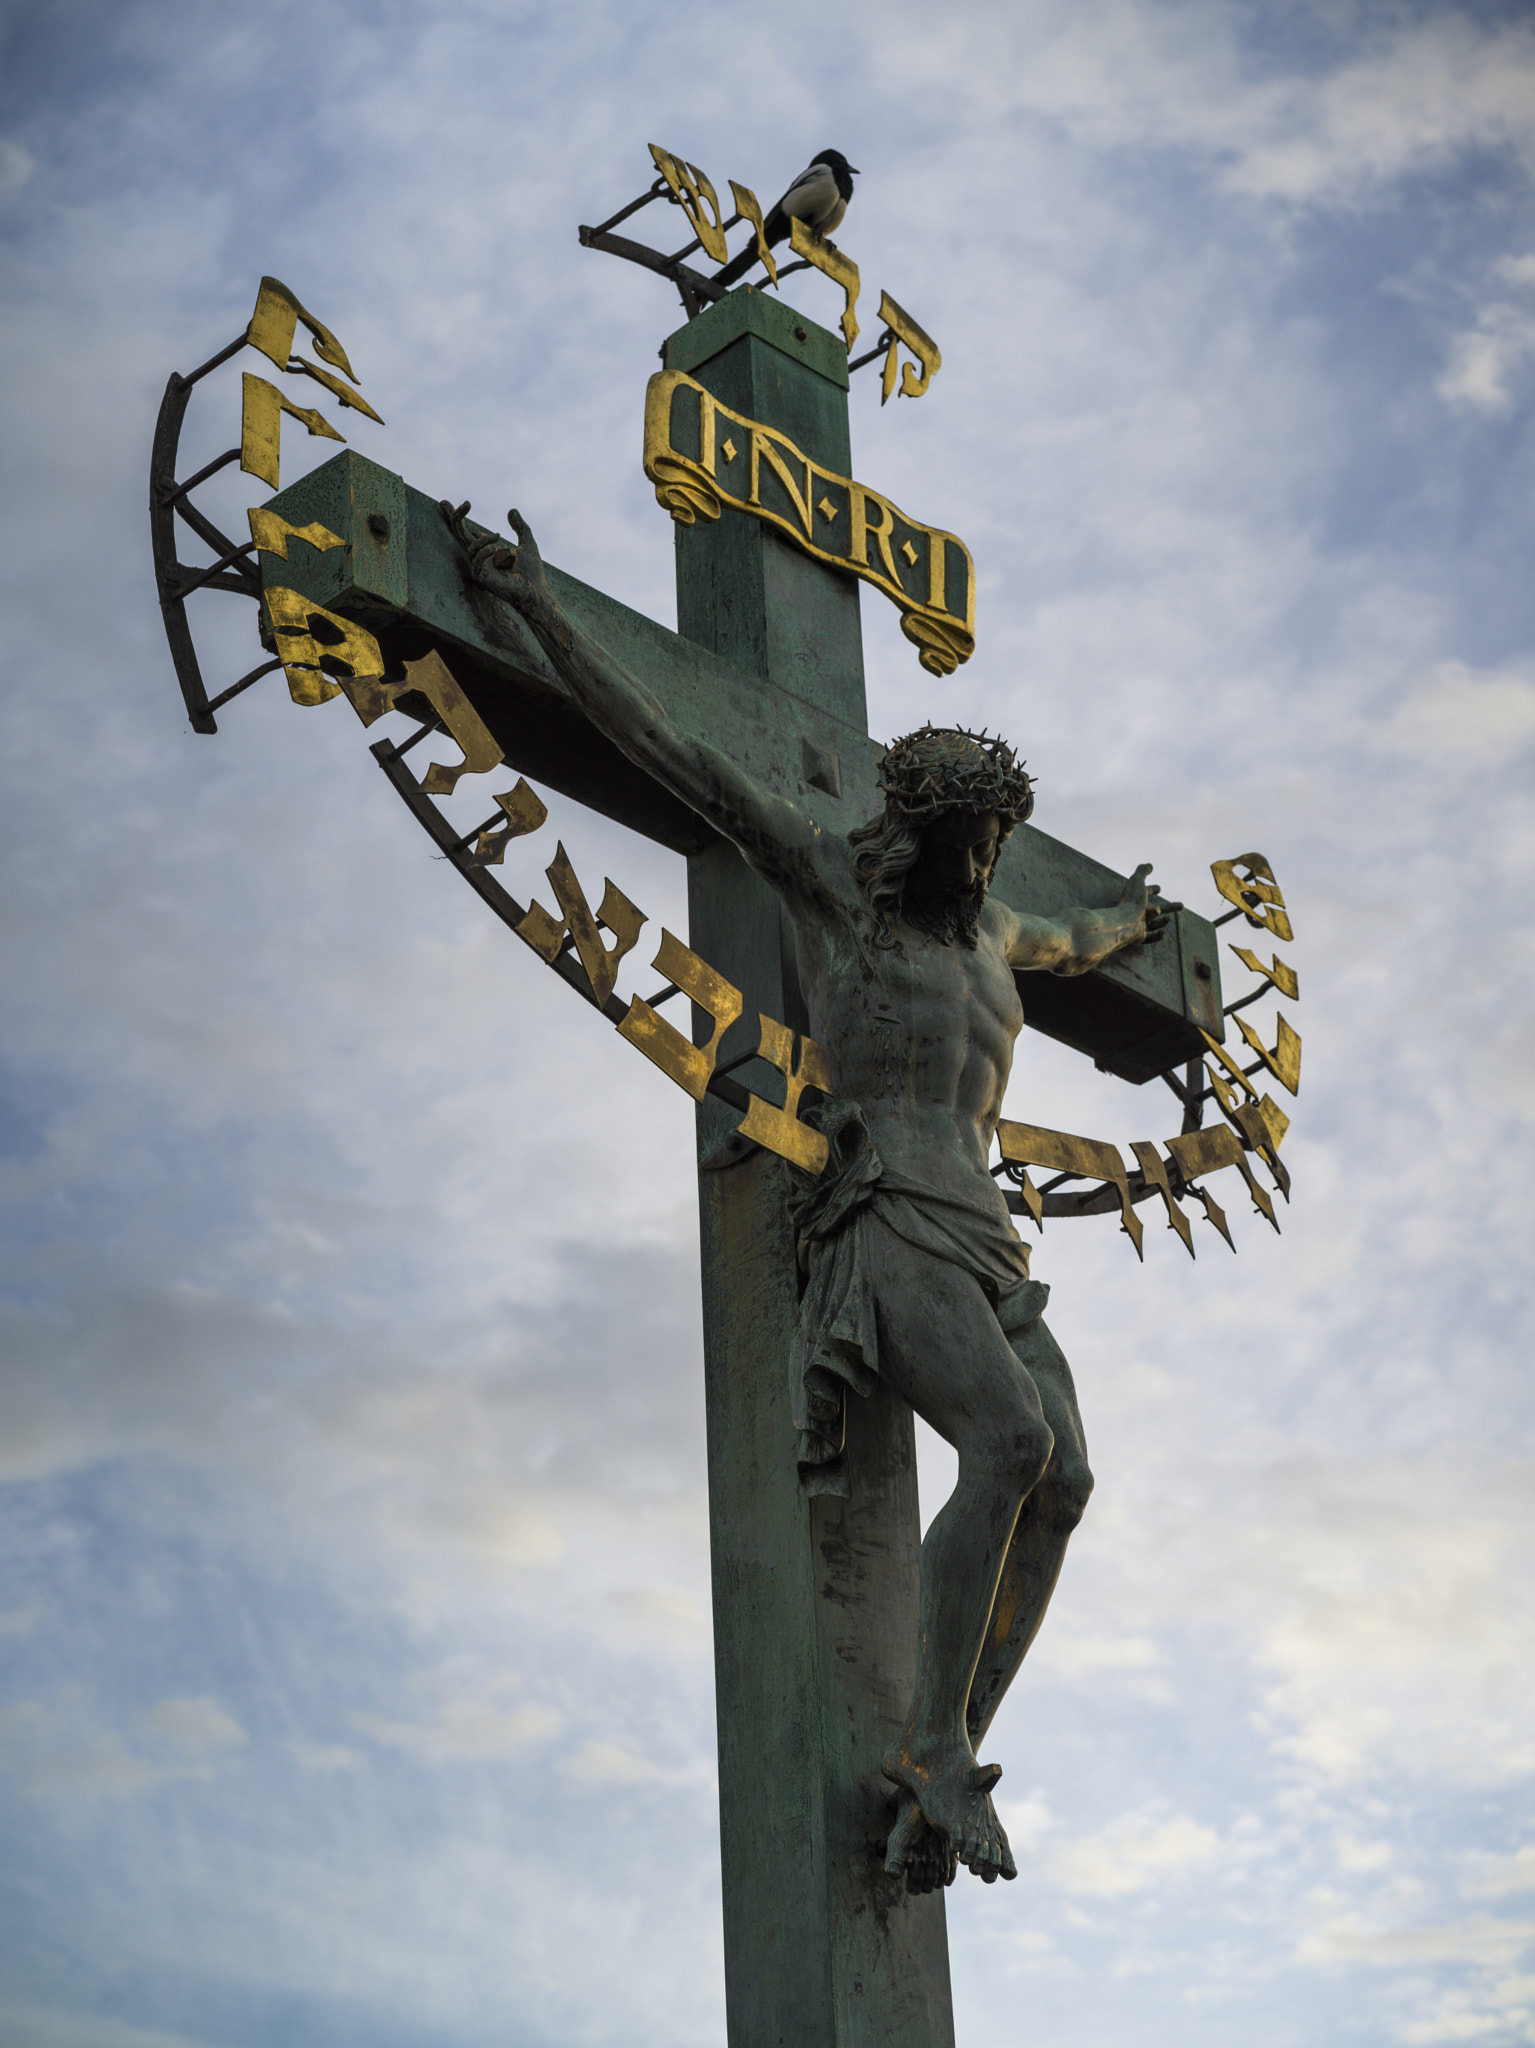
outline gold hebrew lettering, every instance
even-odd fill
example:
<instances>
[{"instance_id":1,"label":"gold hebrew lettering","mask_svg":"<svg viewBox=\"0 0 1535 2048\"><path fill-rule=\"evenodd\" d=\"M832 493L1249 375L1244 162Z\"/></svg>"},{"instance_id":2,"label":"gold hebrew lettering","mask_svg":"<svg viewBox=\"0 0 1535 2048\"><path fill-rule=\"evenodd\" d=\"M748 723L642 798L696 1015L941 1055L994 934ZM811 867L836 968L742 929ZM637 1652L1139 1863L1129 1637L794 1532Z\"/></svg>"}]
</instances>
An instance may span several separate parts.
<instances>
[{"instance_id":1,"label":"gold hebrew lettering","mask_svg":"<svg viewBox=\"0 0 1535 2048\"><path fill-rule=\"evenodd\" d=\"M752 1139L811 1174L820 1174L828 1160L829 1148L827 1138L798 1121L798 1106L805 1087L812 1087L830 1095L833 1086L830 1067L822 1048L812 1039L801 1037L796 1059L794 1034L783 1024L759 1012L758 1055L779 1069L785 1077L785 1102L779 1109L752 1093L747 1114L738 1128L739 1134Z\"/></svg>"},{"instance_id":2,"label":"gold hebrew lettering","mask_svg":"<svg viewBox=\"0 0 1535 2048\"><path fill-rule=\"evenodd\" d=\"M1253 852L1213 863L1211 872L1221 897L1242 910L1249 925L1267 930L1281 942L1292 942L1293 931L1284 906L1284 899L1268 862L1261 854ZM1237 869L1247 869L1246 876L1238 876Z\"/></svg>"},{"instance_id":3,"label":"gold hebrew lettering","mask_svg":"<svg viewBox=\"0 0 1535 2048\"><path fill-rule=\"evenodd\" d=\"M279 435L281 414L285 413L303 423L311 436L320 435L343 443L346 438L315 409L294 405L269 381L247 372L243 374L242 409L241 470L259 477L275 491L280 485Z\"/></svg>"},{"instance_id":4,"label":"gold hebrew lettering","mask_svg":"<svg viewBox=\"0 0 1535 2048\"><path fill-rule=\"evenodd\" d=\"M1211 1053L1226 1071L1231 1083L1255 1100L1258 1092L1232 1055L1209 1034L1201 1030L1201 1035ZM1233 1091L1217 1070L1207 1065L1205 1071L1223 1109L1230 1113L1229 1105L1234 1099Z\"/></svg>"},{"instance_id":5,"label":"gold hebrew lettering","mask_svg":"<svg viewBox=\"0 0 1535 2048\"><path fill-rule=\"evenodd\" d=\"M1012 1163L1031 1164L1112 1183L1120 1195L1122 1225L1142 1259L1142 1227L1130 1201L1127 1176L1122 1157L1115 1145L1002 1119L996 1129L1002 1157Z\"/></svg>"},{"instance_id":6,"label":"gold hebrew lettering","mask_svg":"<svg viewBox=\"0 0 1535 2048\"><path fill-rule=\"evenodd\" d=\"M1249 1145L1267 1164L1286 1200L1290 1197L1291 1181L1288 1169L1278 1155L1278 1144L1261 1104L1247 1103L1236 1106L1232 1114L1234 1123ZM1265 1097L1265 1103L1271 1103L1271 1098Z\"/></svg>"},{"instance_id":7,"label":"gold hebrew lettering","mask_svg":"<svg viewBox=\"0 0 1535 2048\"><path fill-rule=\"evenodd\" d=\"M613 992L618 965L635 944L646 918L609 879L595 920L561 842L546 872L563 915L556 920L535 901L516 930L545 961L552 963L560 953L567 930L590 983L597 1005L604 1006ZM598 920L614 935L612 949L603 947Z\"/></svg>"},{"instance_id":8,"label":"gold hebrew lettering","mask_svg":"<svg viewBox=\"0 0 1535 2048\"><path fill-rule=\"evenodd\" d=\"M334 698L352 678L367 679L382 676L384 664L377 640L365 629L333 613L289 587L272 586L263 593L272 623L278 656L282 659L293 702L311 708ZM346 664L353 677L335 681L321 669L321 661ZM322 642L316 639L312 626L319 619L336 637Z\"/></svg>"},{"instance_id":9,"label":"gold hebrew lettering","mask_svg":"<svg viewBox=\"0 0 1535 2048\"><path fill-rule=\"evenodd\" d=\"M817 234L796 216L791 221L791 246L795 255L821 270L844 290L845 305L841 320L847 351L851 352L860 327L855 310L860 290L860 279L857 266L837 249L835 244Z\"/></svg>"},{"instance_id":10,"label":"gold hebrew lettering","mask_svg":"<svg viewBox=\"0 0 1535 2048\"><path fill-rule=\"evenodd\" d=\"M318 382L335 396L343 406L359 411L380 425L386 424L362 396L336 376L300 357L295 357L284 367L291 373L302 374Z\"/></svg>"},{"instance_id":11,"label":"gold hebrew lettering","mask_svg":"<svg viewBox=\"0 0 1535 2048\"><path fill-rule=\"evenodd\" d=\"M365 727L396 707L399 697L412 693L422 695L439 715L450 737L460 745L464 759L454 767L432 762L419 786L422 792L436 797L451 794L462 775L489 772L505 756L434 647L421 659L404 663L404 681L347 689L347 694Z\"/></svg>"},{"instance_id":12,"label":"gold hebrew lettering","mask_svg":"<svg viewBox=\"0 0 1535 2048\"><path fill-rule=\"evenodd\" d=\"M713 1019L715 1028L708 1042L700 1048L645 1001L636 997L617 1030L693 1098L702 1101L714 1071L719 1045L726 1031L742 1015L743 995L666 929L652 965Z\"/></svg>"},{"instance_id":13,"label":"gold hebrew lettering","mask_svg":"<svg viewBox=\"0 0 1535 2048\"><path fill-rule=\"evenodd\" d=\"M1239 1015L1233 1019L1250 1048L1257 1054L1268 1071L1293 1095L1298 1095L1302 1044L1301 1038L1289 1025L1284 1015L1280 1014L1277 1019L1276 1045L1272 1050L1265 1048L1258 1033Z\"/></svg>"},{"instance_id":14,"label":"gold hebrew lettering","mask_svg":"<svg viewBox=\"0 0 1535 2048\"><path fill-rule=\"evenodd\" d=\"M804 465L803 486L797 485L769 429L754 425L751 432L749 499L753 506L760 505L760 475L761 457L766 456L769 467L778 478L795 509L804 537L810 538L812 532L810 494L812 486L812 464L790 443L786 444L791 455Z\"/></svg>"},{"instance_id":15,"label":"gold hebrew lettering","mask_svg":"<svg viewBox=\"0 0 1535 2048\"><path fill-rule=\"evenodd\" d=\"M1262 976L1274 986L1280 994L1293 1000L1298 1000L1298 975L1276 955L1271 955L1271 966L1266 967L1250 949L1231 945L1229 949L1250 970Z\"/></svg>"},{"instance_id":16,"label":"gold hebrew lettering","mask_svg":"<svg viewBox=\"0 0 1535 2048\"><path fill-rule=\"evenodd\" d=\"M297 324L301 320L313 337L315 353L324 361L330 363L355 383L360 382L350 365L345 352L333 333L301 304L297 297L278 280L268 275L261 280L256 306L247 330L246 341L266 355L281 369L288 369Z\"/></svg>"},{"instance_id":17,"label":"gold hebrew lettering","mask_svg":"<svg viewBox=\"0 0 1535 2048\"><path fill-rule=\"evenodd\" d=\"M728 253L721 211L715 189L702 171L652 142L648 147L656 166L681 206L706 254L716 263L725 263Z\"/></svg>"},{"instance_id":18,"label":"gold hebrew lettering","mask_svg":"<svg viewBox=\"0 0 1535 2048\"><path fill-rule=\"evenodd\" d=\"M779 286L776 262L766 239L763 214L755 195L751 190L733 180L729 181L738 212L753 225L755 231L757 254L767 271L772 285Z\"/></svg>"},{"instance_id":19,"label":"gold hebrew lettering","mask_svg":"<svg viewBox=\"0 0 1535 2048\"><path fill-rule=\"evenodd\" d=\"M1021 1178L1018 1183L1020 1193L1026 1210L1042 1234L1043 1214L1042 1198L1029 1178L1026 1166L1019 1169Z\"/></svg>"},{"instance_id":20,"label":"gold hebrew lettering","mask_svg":"<svg viewBox=\"0 0 1535 2048\"><path fill-rule=\"evenodd\" d=\"M1189 1192L1201 1201L1207 1219L1217 1230L1235 1254L1236 1248L1231 1236L1225 1213L1208 1189L1201 1185L1190 1188Z\"/></svg>"},{"instance_id":21,"label":"gold hebrew lettering","mask_svg":"<svg viewBox=\"0 0 1535 2048\"><path fill-rule=\"evenodd\" d=\"M900 394L915 398L927 392L932 377L941 367L941 355L937 345L887 292L882 291L879 318L894 336L887 350L882 375L882 407L895 392L898 367L900 371ZM921 364L920 378L910 363L898 365L899 344L904 344Z\"/></svg>"},{"instance_id":22,"label":"gold hebrew lettering","mask_svg":"<svg viewBox=\"0 0 1535 2048\"><path fill-rule=\"evenodd\" d=\"M520 778L512 790L499 794L494 799L507 818L506 828L499 832L482 832L475 844L474 863L481 866L503 864L508 844L539 829L548 818L547 807L524 779Z\"/></svg>"},{"instance_id":23,"label":"gold hebrew lettering","mask_svg":"<svg viewBox=\"0 0 1535 2048\"><path fill-rule=\"evenodd\" d=\"M1148 1185L1155 1187L1161 1196L1168 1215L1169 1226L1177 1232L1191 1257L1195 1256L1190 1223L1174 1196L1163 1164L1154 1144L1144 1141L1132 1142L1130 1148Z\"/></svg>"},{"instance_id":24,"label":"gold hebrew lettering","mask_svg":"<svg viewBox=\"0 0 1535 2048\"><path fill-rule=\"evenodd\" d=\"M1256 1179L1247 1163L1241 1140L1228 1126L1217 1126L1167 1139L1164 1147L1187 1183L1199 1176L1234 1164L1245 1180L1256 1206L1278 1232L1279 1225L1269 1196Z\"/></svg>"},{"instance_id":25,"label":"gold hebrew lettering","mask_svg":"<svg viewBox=\"0 0 1535 2048\"><path fill-rule=\"evenodd\" d=\"M325 551L346 545L344 540L315 520L302 527L295 526L276 513L259 507L250 507L247 513L251 536L260 551L273 554L284 560L288 560L287 543L290 538L302 540L318 551Z\"/></svg>"}]
</instances>

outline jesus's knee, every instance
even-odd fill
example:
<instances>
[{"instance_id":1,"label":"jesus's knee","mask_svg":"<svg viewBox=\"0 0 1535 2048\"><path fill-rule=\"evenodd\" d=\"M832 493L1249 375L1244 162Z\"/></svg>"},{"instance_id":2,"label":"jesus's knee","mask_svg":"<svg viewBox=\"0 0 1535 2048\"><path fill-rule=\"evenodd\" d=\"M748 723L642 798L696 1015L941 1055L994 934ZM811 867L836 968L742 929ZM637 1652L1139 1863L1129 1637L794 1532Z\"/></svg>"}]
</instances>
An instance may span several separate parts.
<instances>
[{"instance_id":1,"label":"jesus's knee","mask_svg":"<svg viewBox=\"0 0 1535 2048\"><path fill-rule=\"evenodd\" d=\"M987 1417L985 1424L961 1454L972 1470L978 1469L1023 1497L1034 1490L1049 1466L1055 1442L1052 1430L1038 1409L1020 1403L1007 1405Z\"/></svg>"},{"instance_id":2,"label":"jesus's knee","mask_svg":"<svg viewBox=\"0 0 1535 2048\"><path fill-rule=\"evenodd\" d=\"M1073 1530L1081 1520L1094 1486L1094 1478L1084 1458L1072 1457L1059 1463L1047 1481L1049 1518L1054 1526L1064 1531Z\"/></svg>"}]
</instances>

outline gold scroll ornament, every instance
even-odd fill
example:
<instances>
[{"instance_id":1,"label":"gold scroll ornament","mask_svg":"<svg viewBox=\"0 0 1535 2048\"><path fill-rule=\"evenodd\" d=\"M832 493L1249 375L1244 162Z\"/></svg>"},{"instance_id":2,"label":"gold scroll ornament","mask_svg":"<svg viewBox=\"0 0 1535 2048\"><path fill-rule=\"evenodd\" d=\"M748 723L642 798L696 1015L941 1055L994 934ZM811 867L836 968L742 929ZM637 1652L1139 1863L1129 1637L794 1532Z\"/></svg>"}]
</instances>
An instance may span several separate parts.
<instances>
[{"instance_id":1,"label":"gold scroll ornament","mask_svg":"<svg viewBox=\"0 0 1535 2048\"><path fill-rule=\"evenodd\" d=\"M902 632L918 647L922 666L934 675L949 675L974 652L975 574L970 552L954 534L919 524L880 494L804 456L787 436L728 408L683 371L661 371L651 378L647 390L643 465L660 503L680 525L719 517L723 505L762 519L818 561L855 574L883 592L901 611ZM957 584L963 595L957 607L950 602Z\"/></svg>"}]
</instances>

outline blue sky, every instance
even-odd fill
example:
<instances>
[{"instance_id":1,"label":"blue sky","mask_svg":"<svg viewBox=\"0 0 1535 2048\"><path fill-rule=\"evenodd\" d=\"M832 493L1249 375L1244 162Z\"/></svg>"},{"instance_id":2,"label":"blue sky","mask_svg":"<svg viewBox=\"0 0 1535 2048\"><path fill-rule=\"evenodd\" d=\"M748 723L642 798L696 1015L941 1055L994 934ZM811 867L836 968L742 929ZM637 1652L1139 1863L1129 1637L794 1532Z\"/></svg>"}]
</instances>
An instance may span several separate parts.
<instances>
[{"instance_id":1,"label":"blue sky","mask_svg":"<svg viewBox=\"0 0 1535 2048\"><path fill-rule=\"evenodd\" d=\"M1030 758L1045 829L1208 906L1210 860L1262 848L1292 904L1305 1057L1282 1239L1230 1201L1239 1257L1149 1231L1144 1269L1107 1222L1052 1225L1034 1258L1079 1384L1099 1487L1044 1634L992 1735L1023 1880L949 1895L959 2039L1271 2047L1535 2040L1528 1225L1518 1149L1530 1117L1535 299L1535 34L1524 8L1166 3L733 7L71 4L0 7L0 293L7 686L0 700L5 959L0 1101L0 2040L50 2048L316 2048L717 2042L723 2035L701 1384L688 1109L443 873L377 775L345 703L303 713L261 684L205 739L187 732L154 604L143 510L149 434L162 386L240 331L263 271L282 277L337 330L387 427L348 425L354 447L492 521L517 502L557 563L670 624L671 531L638 467L643 384L680 313L659 280L579 249L574 232L643 188L653 139L768 198L831 139L864 171L842 245L939 339L945 368L918 405L852 393L857 474L970 544L980 577L976 658L947 683L926 678L877 598L862 607L875 732L946 718L1001 728ZM1174 1130L1170 1109L1028 1036L1008 1113L1125 1142ZM580 874L611 873L656 922L684 928L673 858L565 804L554 819ZM239 361L199 388L183 468L233 439ZM256 660L247 607L210 598L202 644L211 678ZM225 474L208 499L231 530L259 491ZM814 276L786 293L829 325L836 296ZM285 481L329 449L286 440ZM925 1512L949 1469L924 1445Z\"/></svg>"}]
</instances>

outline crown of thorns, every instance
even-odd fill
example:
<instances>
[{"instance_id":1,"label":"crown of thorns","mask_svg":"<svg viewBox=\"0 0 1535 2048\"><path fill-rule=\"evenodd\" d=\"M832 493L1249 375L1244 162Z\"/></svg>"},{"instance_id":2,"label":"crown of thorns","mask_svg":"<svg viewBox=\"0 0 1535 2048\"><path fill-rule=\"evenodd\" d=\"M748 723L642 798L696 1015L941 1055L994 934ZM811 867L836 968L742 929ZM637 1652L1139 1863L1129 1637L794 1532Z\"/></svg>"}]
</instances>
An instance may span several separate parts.
<instances>
[{"instance_id":1,"label":"crown of thorns","mask_svg":"<svg viewBox=\"0 0 1535 2048\"><path fill-rule=\"evenodd\" d=\"M878 786L909 822L925 823L944 811L967 809L995 812L1016 824L1027 820L1033 808L1033 783L1011 748L1000 738L959 728L936 728L929 724L889 745L883 764Z\"/></svg>"}]
</instances>

